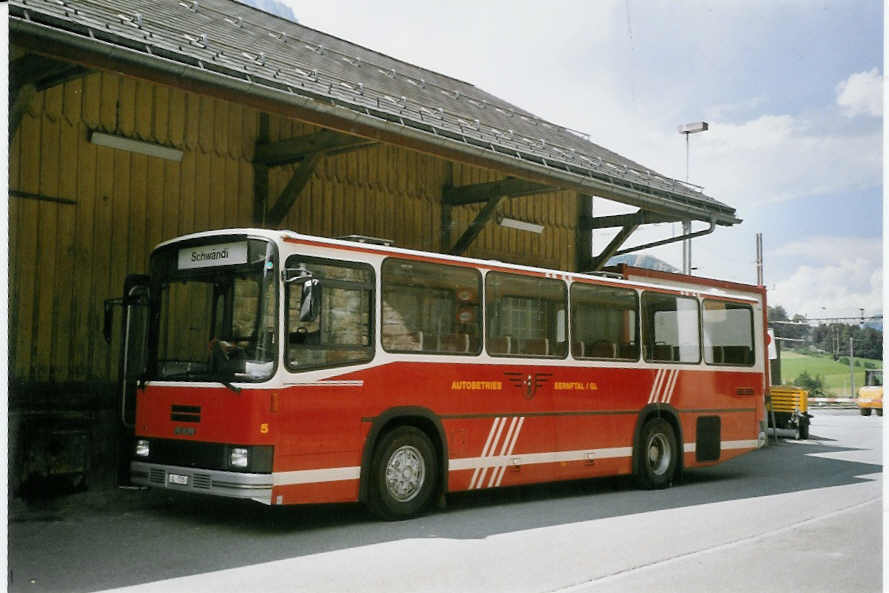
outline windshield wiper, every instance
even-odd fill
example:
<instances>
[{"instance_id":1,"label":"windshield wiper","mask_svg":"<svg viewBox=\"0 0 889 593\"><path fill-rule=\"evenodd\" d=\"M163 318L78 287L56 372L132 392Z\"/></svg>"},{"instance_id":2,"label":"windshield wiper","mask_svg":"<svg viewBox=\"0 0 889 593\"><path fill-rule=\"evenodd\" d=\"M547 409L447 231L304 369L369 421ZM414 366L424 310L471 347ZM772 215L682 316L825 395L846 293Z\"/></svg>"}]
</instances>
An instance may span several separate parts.
<instances>
[{"instance_id":1,"label":"windshield wiper","mask_svg":"<svg viewBox=\"0 0 889 593\"><path fill-rule=\"evenodd\" d=\"M159 380L169 380L190 379L198 381L216 382L220 383L235 393L240 393L242 389L233 385L231 382L221 379L212 378L206 375L188 372L184 372L175 374L160 376L156 378Z\"/></svg>"}]
</instances>

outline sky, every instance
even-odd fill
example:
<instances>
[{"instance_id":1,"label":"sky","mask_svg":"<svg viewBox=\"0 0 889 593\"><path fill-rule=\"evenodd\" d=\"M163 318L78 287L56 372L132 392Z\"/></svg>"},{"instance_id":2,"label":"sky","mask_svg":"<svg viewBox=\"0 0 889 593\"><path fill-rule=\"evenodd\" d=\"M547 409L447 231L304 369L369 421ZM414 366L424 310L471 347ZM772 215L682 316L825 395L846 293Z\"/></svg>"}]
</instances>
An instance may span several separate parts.
<instances>
[{"instance_id":1,"label":"sky","mask_svg":"<svg viewBox=\"0 0 889 593\"><path fill-rule=\"evenodd\" d=\"M692 264L697 275L755 284L755 234L763 233L765 282L770 304L810 318L882 314L882 146L883 8L880 0L723 0L719 1L633 0L561 1L452 0L444 4L401 0L327 0L320 2L285 0L300 23L470 83L554 123L588 133L591 140L663 174L703 186L705 193L735 208L743 222L692 242ZM679 224L643 227L626 246L668 237L680 232ZM690 137L687 170L685 138L676 130L680 124L704 120L711 130ZM677 244L645 251L681 269L681 247ZM594 204L595 216L632 210L598 198ZM605 245L615 231L599 231L593 236L596 251Z\"/></svg>"}]
</instances>

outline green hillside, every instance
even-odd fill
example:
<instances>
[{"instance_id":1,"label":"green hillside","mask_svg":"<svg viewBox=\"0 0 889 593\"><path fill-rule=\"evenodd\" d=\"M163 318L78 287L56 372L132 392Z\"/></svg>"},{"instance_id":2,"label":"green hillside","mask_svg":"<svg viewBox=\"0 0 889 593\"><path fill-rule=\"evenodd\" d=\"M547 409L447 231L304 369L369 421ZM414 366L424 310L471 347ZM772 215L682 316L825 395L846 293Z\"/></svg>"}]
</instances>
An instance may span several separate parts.
<instances>
[{"instance_id":1,"label":"green hillside","mask_svg":"<svg viewBox=\"0 0 889 593\"><path fill-rule=\"evenodd\" d=\"M849 396L849 366L833 360L830 355L814 355L802 354L789 350L782 350L781 355L782 370L781 374L784 384L792 384L796 378L805 371L810 375L822 377L826 394L838 396ZM860 366L855 366L855 384L856 390L864 384L864 366L866 362L872 364L877 368L882 368L882 361L856 358L855 360L860 362Z\"/></svg>"}]
</instances>

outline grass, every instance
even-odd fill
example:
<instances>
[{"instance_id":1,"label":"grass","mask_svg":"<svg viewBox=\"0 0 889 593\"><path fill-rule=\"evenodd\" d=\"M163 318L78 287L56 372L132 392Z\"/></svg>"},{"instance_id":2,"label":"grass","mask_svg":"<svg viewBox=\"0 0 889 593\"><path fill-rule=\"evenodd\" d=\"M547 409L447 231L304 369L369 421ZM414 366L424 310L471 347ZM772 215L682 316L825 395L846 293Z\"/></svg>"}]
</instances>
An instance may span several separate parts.
<instances>
[{"instance_id":1,"label":"grass","mask_svg":"<svg viewBox=\"0 0 889 593\"><path fill-rule=\"evenodd\" d=\"M781 351L782 377L784 384L790 384L804 371L813 376L821 376L823 380L825 394L837 396L849 396L849 366L835 361L828 355L819 356L813 355L805 355L786 349ZM882 368L882 361L878 360L856 358L855 361L861 361L861 366L854 367L855 385L856 392L864 383L864 362L871 362L878 368Z\"/></svg>"}]
</instances>

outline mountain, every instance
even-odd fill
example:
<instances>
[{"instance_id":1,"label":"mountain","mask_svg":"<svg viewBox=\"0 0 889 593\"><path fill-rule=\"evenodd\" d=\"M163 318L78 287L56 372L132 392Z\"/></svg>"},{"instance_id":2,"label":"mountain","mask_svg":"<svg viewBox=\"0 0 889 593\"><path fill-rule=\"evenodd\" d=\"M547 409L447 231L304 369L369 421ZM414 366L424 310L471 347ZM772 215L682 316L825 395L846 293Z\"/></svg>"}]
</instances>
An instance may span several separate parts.
<instances>
[{"instance_id":1,"label":"mountain","mask_svg":"<svg viewBox=\"0 0 889 593\"><path fill-rule=\"evenodd\" d=\"M298 20L289 6L278 0L237 0L242 3L253 7L263 11L289 20L294 22L298 22Z\"/></svg>"},{"instance_id":2,"label":"mountain","mask_svg":"<svg viewBox=\"0 0 889 593\"><path fill-rule=\"evenodd\" d=\"M669 264L658 258L647 254L625 254L610 258L607 262L606 266L614 266L621 263L636 267L672 273L679 273L680 271Z\"/></svg>"}]
</instances>

